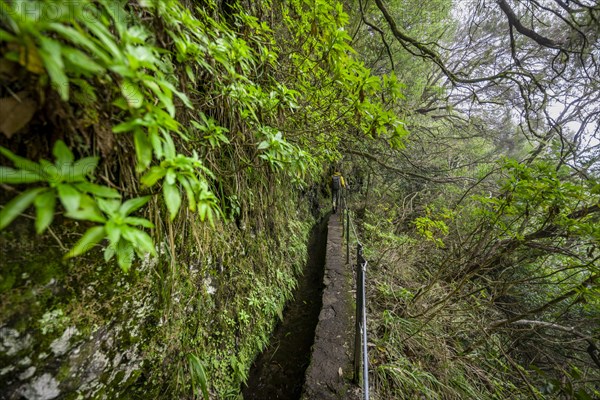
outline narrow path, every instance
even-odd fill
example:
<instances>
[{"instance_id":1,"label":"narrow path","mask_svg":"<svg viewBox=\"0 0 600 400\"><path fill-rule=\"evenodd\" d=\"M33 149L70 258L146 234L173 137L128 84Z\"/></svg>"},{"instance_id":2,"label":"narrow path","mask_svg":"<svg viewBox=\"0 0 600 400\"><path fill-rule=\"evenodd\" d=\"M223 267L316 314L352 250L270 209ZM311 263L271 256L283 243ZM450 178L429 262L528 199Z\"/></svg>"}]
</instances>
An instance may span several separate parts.
<instances>
[{"instance_id":1,"label":"narrow path","mask_svg":"<svg viewBox=\"0 0 600 400\"><path fill-rule=\"evenodd\" d=\"M310 360L310 350L314 340L314 334L322 304L323 276L327 238L327 218L316 224L311 233L308 246L307 264L303 275L299 279L298 287L293 298L284 311L284 319L275 330L269 346L256 359L249 375L247 385L242 392L244 400L273 400L277 399L294 400L300 399L304 382L305 372Z\"/></svg>"},{"instance_id":2,"label":"narrow path","mask_svg":"<svg viewBox=\"0 0 600 400\"><path fill-rule=\"evenodd\" d=\"M325 260L324 288L323 293L322 307L317 325L310 364L306 372L306 377L302 400L324 400L335 399L354 400L360 398L360 390L351 383L352 373L353 339L354 289L352 267L345 264L345 254L343 250L342 227L339 214L332 214L329 219L328 225L327 252Z\"/></svg>"}]
</instances>

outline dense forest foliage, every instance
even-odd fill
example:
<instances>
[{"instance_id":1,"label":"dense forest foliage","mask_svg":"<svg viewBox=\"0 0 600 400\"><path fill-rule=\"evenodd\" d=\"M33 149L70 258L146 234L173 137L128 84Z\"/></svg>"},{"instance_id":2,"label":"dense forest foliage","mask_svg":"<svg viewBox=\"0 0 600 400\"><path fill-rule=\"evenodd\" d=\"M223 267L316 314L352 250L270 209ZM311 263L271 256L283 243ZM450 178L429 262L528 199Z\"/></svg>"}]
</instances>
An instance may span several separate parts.
<instances>
[{"instance_id":1,"label":"dense forest foliage","mask_svg":"<svg viewBox=\"0 0 600 400\"><path fill-rule=\"evenodd\" d=\"M265 0L11 1L0 2L0 273L0 397L9 399L96 398L237 398L254 356L263 348L302 271L310 226L329 211L328 178L334 166L340 168L350 184L349 201L369 263L368 302L372 396L379 399L592 399L600 396L600 131L600 6L593 0L509 0L386 0Z\"/></svg>"}]
</instances>

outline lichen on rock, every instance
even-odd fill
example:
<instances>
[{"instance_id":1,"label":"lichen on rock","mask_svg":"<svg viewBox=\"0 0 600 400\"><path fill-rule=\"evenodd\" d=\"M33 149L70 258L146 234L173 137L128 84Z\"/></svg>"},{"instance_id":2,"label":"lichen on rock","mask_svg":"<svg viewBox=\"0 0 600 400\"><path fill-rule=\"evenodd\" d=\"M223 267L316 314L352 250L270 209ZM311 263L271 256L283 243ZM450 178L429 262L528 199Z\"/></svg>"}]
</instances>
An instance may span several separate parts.
<instances>
[{"instance_id":1,"label":"lichen on rock","mask_svg":"<svg viewBox=\"0 0 600 400\"><path fill-rule=\"evenodd\" d=\"M50 348L55 356L61 356L67 352L69 348L70 342L73 336L77 335L79 332L76 327L72 326L65 329L65 330L60 338L56 339L50 344Z\"/></svg>"},{"instance_id":2,"label":"lichen on rock","mask_svg":"<svg viewBox=\"0 0 600 400\"><path fill-rule=\"evenodd\" d=\"M45 373L19 388L18 394L28 400L51 400L57 398L61 393L58 386L59 384L57 380L49 373Z\"/></svg>"}]
</instances>

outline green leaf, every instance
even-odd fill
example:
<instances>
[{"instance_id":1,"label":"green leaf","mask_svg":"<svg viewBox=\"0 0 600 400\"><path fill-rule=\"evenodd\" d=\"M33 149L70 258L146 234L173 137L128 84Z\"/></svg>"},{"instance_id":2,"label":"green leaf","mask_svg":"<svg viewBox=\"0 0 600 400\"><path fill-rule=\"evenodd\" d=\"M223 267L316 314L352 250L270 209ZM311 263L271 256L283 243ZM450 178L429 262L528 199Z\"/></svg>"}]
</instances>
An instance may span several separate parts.
<instances>
[{"instance_id":1,"label":"green leaf","mask_svg":"<svg viewBox=\"0 0 600 400\"><path fill-rule=\"evenodd\" d=\"M88 229L86 232L68 253L63 258L71 258L82 254L88 251L95 245L105 238L105 230L104 226L98 226Z\"/></svg>"},{"instance_id":2,"label":"green leaf","mask_svg":"<svg viewBox=\"0 0 600 400\"><path fill-rule=\"evenodd\" d=\"M75 162L71 168L70 167L70 172L66 178L70 182L74 182L84 180L85 176L92 175L97 167L99 161L99 157L85 157Z\"/></svg>"},{"instance_id":3,"label":"green leaf","mask_svg":"<svg viewBox=\"0 0 600 400\"><path fill-rule=\"evenodd\" d=\"M53 154L58 164L70 164L74 162L74 156L70 149L66 145L62 140L57 140L53 147Z\"/></svg>"},{"instance_id":4,"label":"green leaf","mask_svg":"<svg viewBox=\"0 0 600 400\"><path fill-rule=\"evenodd\" d=\"M54 217L55 208L56 202L56 195L53 190L49 190L45 192L40 194L35 198L34 203L36 210L36 219L35 224L36 232L40 234L50 225Z\"/></svg>"},{"instance_id":5,"label":"green leaf","mask_svg":"<svg viewBox=\"0 0 600 400\"><path fill-rule=\"evenodd\" d=\"M140 108L142 105L144 100L144 96L137 84L130 80L124 80L121 84L121 92L123 96L127 101L128 105L132 108Z\"/></svg>"},{"instance_id":6,"label":"green leaf","mask_svg":"<svg viewBox=\"0 0 600 400\"><path fill-rule=\"evenodd\" d=\"M120 240L116 247L117 260L119 265L126 274L129 270L133 261L134 253L134 249L130 242L124 240Z\"/></svg>"},{"instance_id":7,"label":"green leaf","mask_svg":"<svg viewBox=\"0 0 600 400\"><path fill-rule=\"evenodd\" d=\"M186 73L188 78L191 82L195 84L196 82L196 77L190 65L186 65Z\"/></svg>"},{"instance_id":8,"label":"green leaf","mask_svg":"<svg viewBox=\"0 0 600 400\"><path fill-rule=\"evenodd\" d=\"M173 104L172 97L171 93L166 93L162 91L158 84L154 80L156 79L153 77L149 77L143 80L144 85L150 89L158 98L162 104L167 110L170 116L175 117L175 108Z\"/></svg>"},{"instance_id":9,"label":"green leaf","mask_svg":"<svg viewBox=\"0 0 600 400\"><path fill-rule=\"evenodd\" d=\"M191 372L192 377L192 381L194 388L194 392L196 392L195 386L198 384L205 400L208 400L209 398L208 388L206 374L203 366L200 360L196 355L192 354L188 354L188 360Z\"/></svg>"},{"instance_id":10,"label":"green leaf","mask_svg":"<svg viewBox=\"0 0 600 400\"><path fill-rule=\"evenodd\" d=\"M156 251L152 240L150 236L145 232L141 230L134 228L128 227L124 227L122 233L124 238L133 243L135 247L145 252L156 256Z\"/></svg>"},{"instance_id":11,"label":"green leaf","mask_svg":"<svg viewBox=\"0 0 600 400\"><path fill-rule=\"evenodd\" d=\"M188 201L188 207L190 211L194 212L196 209L196 203L195 194L187 178L183 176L178 176L178 180L184 188L186 192L186 194Z\"/></svg>"},{"instance_id":12,"label":"green leaf","mask_svg":"<svg viewBox=\"0 0 600 400\"><path fill-rule=\"evenodd\" d=\"M95 36L99 38L103 45L103 48L109 51L112 58L109 64L116 65L121 65L124 58L123 52L115 41L116 37L100 22L94 17L94 13L88 13L83 21L88 29L93 32Z\"/></svg>"},{"instance_id":13,"label":"green leaf","mask_svg":"<svg viewBox=\"0 0 600 400\"><path fill-rule=\"evenodd\" d=\"M165 179L165 183L168 184L172 185L175 184L177 177L177 173L175 170L175 168L168 168L166 174Z\"/></svg>"},{"instance_id":14,"label":"green leaf","mask_svg":"<svg viewBox=\"0 0 600 400\"><path fill-rule=\"evenodd\" d=\"M170 220L173 221L180 207L181 203L181 194L179 190L175 184L164 183L163 188L163 193L164 199L170 214Z\"/></svg>"},{"instance_id":15,"label":"green leaf","mask_svg":"<svg viewBox=\"0 0 600 400\"><path fill-rule=\"evenodd\" d=\"M39 54L43 61L46 69L55 89L59 94L63 101L67 101L69 98L69 82L64 70L64 66L61 53L61 44L57 41L43 36L39 36L40 43Z\"/></svg>"},{"instance_id":16,"label":"green leaf","mask_svg":"<svg viewBox=\"0 0 600 400\"><path fill-rule=\"evenodd\" d=\"M26 170L16 170L8 167L0 166L0 183L11 184L18 184L38 182L42 180L42 179L37 173Z\"/></svg>"},{"instance_id":17,"label":"green leaf","mask_svg":"<svg viewBox=\"0 0 600 400\"><path fill-rule=\"evenodd\" d=\"M198 204L198 213L202 222L206 220L207 216L211 219L212 215L210 208L210 205L205 202L202 202Z\"/></svg>"},{"instance_id":18,"label":"green leaf","mask_svg":"<svg viewBox=\"0 0 600 400\"><path fill-rule=\"evenodd\" d=\"M112 216L114 214L118 211L121 204L120 200L98 198L96 200L99 208L105 213Z\"/></svg>"},{"instance_id":19,"label":"green leaf","mask_svg":"<svg viewBox=\"0 0 600 400\"><path fill-rule=\"evenodd\" d=\"M82 208L72 211L65 213L65 217L66 216L73 219L82 220L101 223L106 222L106 218L95 208L91 207L85 207L87 208Z\"/></svg>"},{"instance_id":20,"label":"green leaf","mask_svg":"<svg viewBox=\"0 0 600 400\"><path fill-rule=\"evenodd\" d=\"M155 166L150 168L150 169L141 179L141 183L148 187L150 187L154 185L161 179L165 176L167 171L165 168L159 166Z\"/></svg>"},{"instance_id":21,"label":"green leaf","mask_svg":"<svg viewBox=\"0 0 600 400\"><path fill-rule=\"evenodd\" d=\"M128 120L117 125L112 127L114 128L111 130L115 133L121 133L128 132L134 129L139 126L143 126L147 124L140 118L136 118L134 119Z\"/></svg>"},{"instance_id":22,"label":"green leaf","mask_svg":"<svg viewBox=\"0 0 600 400\"><path fill-rule=\"evenodd\" d=\"M84 53L76 49L63 46L61 50L66 61L72 65L73 69L78 70L78 72L82 73L86 75L95 75L100 73L104 71L104 68L98 64L89 57Z\"/></svg>"},{"instance_id":23,"label":"green leaf","mask_svg":"<svg viewBox=\"0 0 600 400\"><path fill-rule=\"evenodd\" d=\"M134 130L134 142L138 165L136 169L140 172L144 170L149 166L152 161L152 145L146 134L144 133L142 129L138 128Z\"/></svg>"},{"instance_id":24,"label":"green leaf","mask_svg":"<svg viewBox=\"0 0 600 400\"><path fill-rule=\"evenodd\" d=\"M40 173L41 169L40 165L36 163L25 158L19 156L13 153L9 150L1 146L0 147L0 153L12 161L16 167L22 169L27 170L31 172Z\"/></svg>"},{"instance_id":25,"label":"green leaf","mask_svg":"<svg viewBox=\"0 0 600 400\"><path fill-rule=\"evenodd\" d=\"M113 23L117 30L119 37L123 38L128 41L132 41L132 36L129 35L129 32L132 32L137 26L132 27L128 33L127 30L127 24L130 20L122 17L127 12L124 6L125 2L121 2L112 4L110 2L102 1L98 2L104 6L103 12L104 10L111 18ZM141 36L138 33L138 41Z\"/></svg>"},{"instance_id":26,"label":"green leaf","mask_svg":"<svg viewBox=\"0 0 600 400\"><path fill-rule=\"evenodd\" d=\"M121 197L120 193L115 189L109 187L88 182L81 182L73 185L82 192L89 193L100 197L111 198L117 199Z\"/></svg>"},{"instance_id":27,"label":"green leaf","mask_svg":"<svg viewBox=\"0 0 600 400\"><path fill-rule=\"evenodd\" d=\"M137 226L141 226L147 228L154 228L154 224L148 220L144 218L132 217L126 217L124 220L125 223L129 225Z\"/></svg>"},{"instance_id":28,"label":"green leaf","mask_svg":"<svg viewBox=\"0 0 600 400\"><path fill-rule=\"evenodd\" d=\"M81 193L73 186L69 184L58 184L57 187L59 198L67 212L72 212L76 211L79 207L81 197Z\"/></svg>"},{"instance_id":29,"label":"green leaf","mask_svg":"<svg viewBox=\"0 0 600 400\"><path fill-rule=\"evenodd\" d=\"M106 262L110 261L113 257L115 253L116 249L115 251L116 246L111 244L105 248L104 254L104 258L105 262Z\"/></svg>"},{"instance_id":30,"label":"green leaf","mask_svg":"<svg viewBox=\"0 0 600 400\"><path fill-rule=\"evenodd\" d=\"M134 198L128 200L121 205L119 211L123 216L127 216L132 212L137 210L146 204L150 200L151 196L146 196L142 197Z\"/></svg>"},{"instance_id":31,"label":"green leaf","mask_svg":"<svg viewBox=\"0 0 600 400\"><path fill-rule=\"evenodd\" d=\"M84 34L77 30L69 26L59 23L51 23L47 26L56 32L65 39L73 43L81 46L89 50L92 55L100 59L105 64L111 63L113 61L110 56L106 53L86 34Z\"/></svg>"},{"instance_id":32,"label":"green leaf","mask_svg":"<svg viewBox=\"0 0 600 400\"><path fill-rule=\"evenodd\" d=\"M46 188L33 188L25 191L14 198L5 205L0 212L0 230L1 230L8 226L12 221L32 204L36 196L46 190Z\"/></svg>"},{"instance_id":33,"label":"green leaf","mask_svg":"<svg viewBox=\"0 0 600 400\"><path fill-rule=\"evenodd\" d=\"M176 152L175 145L173 139L170 134L166 133L163 136L165 140L163 148L166 160L167 159L172 159L176 157Z\"/></svg>"},{"instance_id":34,"label":"green leaf","mask_svg":"<svg viewBox=\"0 0 600 400\"><path fill-rule=\"evenodd\" d=\"M181 92L177 90L173 90L173 93L183 102L185 106L189 108L193 108L193 106L190 100L185 93Z\"/></svg>"},{"instance_id":35,"label":"green leaf","mask_svg":"<svg viewBox=\"0 0 600 400\"><path fill-rule=\"evenodd\" d=\"M164 157L162 142L156 130L151 130L149 133L149 138L152 144L152 145L156 159L160 160Z\"/></svg>"},{"instance_id":36,"label":"green leaf","mask_svg":"<svg viewBox=\"0 0 600 400\"><path fill-rule=\"evenodd\" d=\"M577 400L593 400L593 399L590 394L585 391L585 389L581 388L575 393L575 397L573 397Z\"/></svg>"},{"instance_id":37,"label":"green leaf","mask_svg":"<svg viewBox=\"0 0 600 400\"><path fill-rule=\"evenodd\" d=\"M4 30L0 29L0 41L5 42L13 42L17 41L17 38L11 34Z\"/></svg>"},{"instance_id":38,"label":"green leaf","mask_svg":"<svg viewBox=\"0 0 600 400\"><path fill-rule=\"evenodd\" d=\"M116 245L119 241L121 237L122 231L122 226L117 224L113 220L109 220L106 224L105 227L107 235L111 243L111 245Z\"/></svg>"},{"instance_id":39,"label":"green leaf","mask_svg":"<svg viewBox=\"0 0 600 400\"><path fill-rule=\"evenodd\" d=\"M87 195L81 195L80 200L79 208L73 211L67 212L65 214L67 217L80 220L85 220L89 221L102 223L106 222L106 219L99 209L96 201Z\"/></svg>"},{"instance_id":40,"label":"green leaf","mask_svg":"<svg viewBox=\"0 0 600 400\"><path fill-rule=\"evenodd\" d=\"M81 108L88 107L97 104L98 98L96 94L96 90L94 86L90 85L85 79L71 79L71 84L76 86L78 89L74 91L73 95L74 97L74 102L78 103Z\"/></svg>"},{"instance_id":41,"label":"green leaf","mask_svg":"<svg viewBox=\"0 0 600 400\"><path fill-rule=\"evenodd\" d=\"M129 108L127 102L123 97L118 97L120 98L116 98L111 104L115 106L124 111L127 111ZM118 133L114 130L116 127L117 126L113 127L113 131L113 132ZM118 124L121 125L123 124Z\"/></svg>"},{"instance_id":42,"label":"green leaf","mask_svg":"<svg viewBox=\"0 0 600 400\"><path fill-rule=\"evenodd\" d=\"M71 172L72 167L69 167L69 165L62 166L53 164L46 160L40 158L39 163L39 173L44 179L46 181L51 184L55 184L60 183L66 180L65 178L68 177Z\"/></svg>"}]
</instances>

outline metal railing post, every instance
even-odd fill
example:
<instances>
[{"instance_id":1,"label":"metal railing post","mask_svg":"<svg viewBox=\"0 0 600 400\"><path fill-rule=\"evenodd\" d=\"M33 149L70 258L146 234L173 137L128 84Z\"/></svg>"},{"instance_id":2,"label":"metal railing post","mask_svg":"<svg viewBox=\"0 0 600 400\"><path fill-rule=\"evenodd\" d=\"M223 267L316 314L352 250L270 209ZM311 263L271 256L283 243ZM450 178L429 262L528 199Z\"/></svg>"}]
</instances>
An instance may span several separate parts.
<instances>
[{"instance_id":1,"label":"metal railing post","mask_svg":"<svg viewBox=\"0 0 600 400\"><path fill-rule=\"evenodd\" d=\"M342 208L341 211L342 211L341 215L342 229L342 238L344 238L345 232L346 231L344 223L345 223L344 212L344 208Z\"/></svg>"},{"instance_id":2,"label":"metal railing post","mask_svg":"<svg viewBox=\"0 0 600 400\"><path fill-rule=\"evenodd\" d=\"M349 210L350 209L346 208L346 263L348 266L349 262L350 240L350 234L349 230L350 226L350 219Z\"/></svg>"},{"instance_id":3,"label":"metal railing post","mask_svg":"<svg viewBox=\"0 0 600 400\"><path fill-rule=\"evenodd\" d=\"M366 298L365 279L367 264L366 260L362 259L361 255L361 268L362 272L361 275L362 283L361 281L362 292L361 296L362 302L361 300L362 312L361 310L362 318L363 348L363 391L365 400L369 400L369 380L368 369L369 365L368 360L367 337L366 314Z\"/></svg>"},{"instance_id":4,"label":"metal railing post","mask_svg":"<svg viewBox=\"0 0 600 400\"><path fill-rule=\"evenodd\" d=\"M357 258L356 281L356 305L355 328L354 355L354 375L353 377L354 383L358 384L359 382L360 370L361 334L362 308L362 291L360 287L362 280L362 267L361 263L362 255L362 246L359 242L357 245Z\"/></svg>"}]
</instances>

